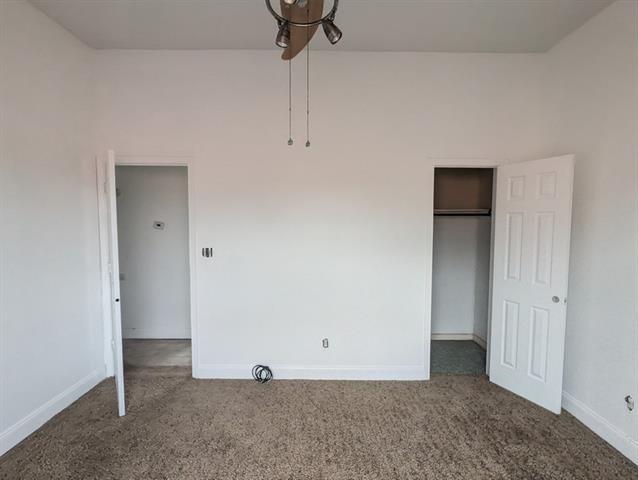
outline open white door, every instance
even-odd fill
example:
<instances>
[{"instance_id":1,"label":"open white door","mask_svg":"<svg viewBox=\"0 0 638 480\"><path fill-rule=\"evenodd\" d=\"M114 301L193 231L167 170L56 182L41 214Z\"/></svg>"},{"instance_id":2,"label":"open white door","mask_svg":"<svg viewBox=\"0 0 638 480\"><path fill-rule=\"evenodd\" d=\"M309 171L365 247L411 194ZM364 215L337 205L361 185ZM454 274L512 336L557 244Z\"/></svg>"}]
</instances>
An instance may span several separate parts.
<instances>
[{"instance_id":1,"label":"open white door","mask_svg":"<svg viewBox=\"0 0 638 480\"><path fill-rule=\"evenodd\" d=\"M574 157L567 155L552 158L507 165L498 168L495 209L494 252L489 380L555 413L560 413L561 407L570 239Z\"/></svg>"},{"instance_id":2,"label":"open white door","mask_svg":"<svg viewBox=\"0 0 638 480\"><path fill-rule=\"evenodd\" d=\"M120 283L118 241L116 192L115 169L115 153L111 150L107 152L106 162L105 183L106 203L108 222L108 267L110 279L111 303L111 312L113 339L114 369L118 403L118 412L120 416L125 416L125 403L122 340L122 332L120 298Z\"/></svg>"}]
</instances>

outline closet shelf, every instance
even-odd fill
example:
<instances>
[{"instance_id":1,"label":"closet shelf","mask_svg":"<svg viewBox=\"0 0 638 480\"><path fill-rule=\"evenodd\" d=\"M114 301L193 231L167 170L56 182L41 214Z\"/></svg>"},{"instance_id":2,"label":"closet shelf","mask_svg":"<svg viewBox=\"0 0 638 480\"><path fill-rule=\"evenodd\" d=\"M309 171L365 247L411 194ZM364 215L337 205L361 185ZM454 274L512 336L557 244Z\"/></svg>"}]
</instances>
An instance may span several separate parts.
<instances>
[{"instance_id":1,"label":"closet shelf","mask_svg":"<svg viewBox=\"0 0 638 480\"><path fill-rule=\"evenodd\" d=\"M491 216L491 209L434 209L434 215L437 216Z\"/></svg>"}]
</instances>

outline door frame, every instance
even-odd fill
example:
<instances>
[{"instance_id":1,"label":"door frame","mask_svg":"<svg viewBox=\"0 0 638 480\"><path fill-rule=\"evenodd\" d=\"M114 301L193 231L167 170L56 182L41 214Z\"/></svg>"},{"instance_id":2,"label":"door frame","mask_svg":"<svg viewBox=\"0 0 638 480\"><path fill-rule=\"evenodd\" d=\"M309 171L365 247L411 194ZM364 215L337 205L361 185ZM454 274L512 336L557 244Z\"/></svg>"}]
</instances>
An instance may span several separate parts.
<instances>
[{"instance_id":1,"label":"door frame","mask_svg":"<svg viewBox=\"0 0 638 480\"><path fill-rule=\"evenodd\" d=\"M196 245L196 228L194 202L194 181L195 177L194 166L194 157L190 155L165 155L119 154L115 152L115 166L131 166L164 167L177 166L186 167L187 175L188 228L190 309L191 341L191 352L192 376L197 379L198 369L198 325L197 302ZM111 299L111 289L108 269L109 259L108 236L108 222L107 197L105 189L106 175L106 163L101 156L96 156L97 175L98 209L100 256L102 296L102 314L103 320L105 376L110 377L114 375L114 360L113 356L114 340L112 326Z\"/></svg>"},{"instance_id":2,"label":"door frame","mask_svg":"<svg viewBox=\"0 0 638 480\"><path fill-rule=\"evenodd\" d=\"M504 159L482 158L430 158L429 183L431 195L428 195L426 207L428 212L427 218L426 253L426 282L424 328L425 356L425 367L426 381L431 377L432 305L433 273L433 244L434 222L434 173L436 168L492 168L494 173L492 191L492 216L490 238L489 280L488 295L488 317L486 345L486 373L489 377L489 362L491 327L492 298L493 257L494 235L494 226L493 217L495 209L495 193L498 167L512 162Z\"/></svg>"}]
</instances>

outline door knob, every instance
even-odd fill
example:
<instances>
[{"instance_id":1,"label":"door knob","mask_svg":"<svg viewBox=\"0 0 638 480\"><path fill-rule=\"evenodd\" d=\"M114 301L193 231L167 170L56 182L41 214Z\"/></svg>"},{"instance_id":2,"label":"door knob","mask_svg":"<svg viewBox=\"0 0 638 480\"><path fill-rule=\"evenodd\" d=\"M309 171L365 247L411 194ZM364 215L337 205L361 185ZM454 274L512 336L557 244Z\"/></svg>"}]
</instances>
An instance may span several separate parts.
<instances>
[{"instance_id":1,"label":"door knob","mask_svg":"<svg viewBox=\"0 0 638 480\"><path fill-rule=\"evenodd\" d=\"M553 296L552 299L553 303L558 303L560 302L560 298L557 296Z\"/></svg>"}]
</instances>

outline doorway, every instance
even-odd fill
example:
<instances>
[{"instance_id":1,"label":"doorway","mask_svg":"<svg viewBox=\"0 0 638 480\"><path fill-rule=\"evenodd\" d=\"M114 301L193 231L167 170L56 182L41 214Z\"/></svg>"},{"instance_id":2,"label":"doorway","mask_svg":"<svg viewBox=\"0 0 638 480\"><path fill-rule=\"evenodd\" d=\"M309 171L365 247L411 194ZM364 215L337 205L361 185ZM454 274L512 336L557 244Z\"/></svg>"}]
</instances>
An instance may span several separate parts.
<instances>
[{"instance_id":1,"label":"doorway","mask_svg":"<svg viewBox=\"0 0 638 480\"><path fill-rule=\"evenodd\" d=\"M159 168L182 167L186 173L186 191L187 247L187 278L180 285L187 285L189 301L188 306L188 314L190 323L191 353L191 363L190 370L193 377L197 377L197 361L198 343L196 313L196 286L197 276L195 270L194 244L195 234L195 219L192 209L192 188L193 182L192 157L184 156L170 156L116 155L114 150L109 150L96 157L98 192L98 206L102 287L102 300L104 320L104 349L105 371L106 375L115 377L118 411L119 416L126 415L126 399L123 350L124 346L121 294L121 284L127 281L126 271L121 282L120 277L120 266L118 220L118 189L116 179L116 168L120 166L135 167L154 167ZM164 219L152 216L150 228L157 230L169 227ZM166 296L174 298L173 291L169 289ZM149 230L147 217L145 231L148 236ZM188 337L174 340L189 341ZM120 197L124 194L120 188ZM145 249L148 242L142 245ZM183 182L180 188L184 190Z\"/></svg>"},{"instance_id":2,"label":"doorway","mask_svg":"<svg viewBox=\"0 0 638 480\"><path fill-rule=\"evenodd\" d=\"M187 166L116 165L115 169L117 216L117 227L124 369L155 367L191 367L191 337L189 269L188 189Z\"/></svg>"},{"instance_id":3,"label":"doorway","mask_svg":"<svg viewBox=\"0 0 638 480\"><path fill-rule=\"evenodd\" d=\"M486 373L490 294L494 168L434 168L434 177L432 283L431 338L431 374L452 374L481 375Z\"/></svg>"},{"instance_id":4,"label":"doorway","mask_svg":"<svg viewBox=\"0 0 638 480\"><path fill-rule=\"evenodd\" d=\"M569 258L574 161L574 154L513 163L495 162L479 158L459 166L456 160L442 159L432 163L442 167L458 166L448 173L460 176L470 171L464 167L487 167L490 172L482 174L492 178L493 192L490 212L485 212L488 202L482 200L478 207L466 208L466 204L441 205L441 188L434 188L436 169L432 168L433 206L433 221L440 217L466 217L483 215L490 218L490 256L487 282L480 282L476 286L488 291L487 299L486 369L490 381L555 413L561 412ZM426 302L432 306L427 311L425 330L427 342L442 340L442 332L433 330L434 322L438 322L434 289L448 294L447 305L455 306L463 299L472 298L471 293L461 287L461 282L439 283L433 277L434 288L426 288ZM432 368L432 362L449 366L451 355L432 359L432 348L427 349L426 373L449 373ZM469 182L450 197L454 199L467 197L472 191L474 198L483 198ZM439 256L433 247L433 255L426 260L440 263ZM471 341L480 345L479 340L473 329ZM482 193L491 191L488 187L479 189ZM475 292L473 302L481 297ZM463 251L457 250L459 260Z\"/></svg>"}]
</instances>

